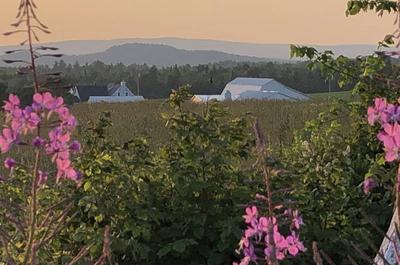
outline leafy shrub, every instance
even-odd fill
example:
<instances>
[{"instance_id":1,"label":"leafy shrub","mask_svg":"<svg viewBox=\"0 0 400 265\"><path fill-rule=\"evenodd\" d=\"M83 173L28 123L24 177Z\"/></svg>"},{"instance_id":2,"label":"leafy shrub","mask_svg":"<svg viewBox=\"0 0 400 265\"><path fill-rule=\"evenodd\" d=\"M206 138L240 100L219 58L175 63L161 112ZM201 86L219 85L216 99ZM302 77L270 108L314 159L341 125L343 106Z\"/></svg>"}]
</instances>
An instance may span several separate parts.
<instances>
[{"instance_id":1,"label":"leafy shrub","mask_svg":"<svg viewBox=\"0 0 400 265\"><path fill-rule=\"evenodd\" d=\"M241 235L241 209L238 205L249 200L252 188L246 183L249 177L241 167L243 159L249 158L253 142L249 134L247 121L243 118L232 119L224 109L213 103L205 107L203 113L199 114L185 110L182 103L188 98L188 90L182 89L172 94L169 101L173 111L165 115L171 138L169 143L155 152L151 151L145 139L137 139L120 145L108 140L107 127L111 125L108 117L103 117L97 125L91 125L85 138L84 150L77 162L79 168L86 176L83 181L83 190L77 191L79 215L69 229L73 239L68 239L65 247L93 244L92 257L96 257L101 251L102 241L100 236L105 226L110 225L113 238L111 247L115 258L120 264L132 264L136 263L155 264L162 262L166 264L227 264L233 260L232 251Z\"/></svg>"}]
</instances>

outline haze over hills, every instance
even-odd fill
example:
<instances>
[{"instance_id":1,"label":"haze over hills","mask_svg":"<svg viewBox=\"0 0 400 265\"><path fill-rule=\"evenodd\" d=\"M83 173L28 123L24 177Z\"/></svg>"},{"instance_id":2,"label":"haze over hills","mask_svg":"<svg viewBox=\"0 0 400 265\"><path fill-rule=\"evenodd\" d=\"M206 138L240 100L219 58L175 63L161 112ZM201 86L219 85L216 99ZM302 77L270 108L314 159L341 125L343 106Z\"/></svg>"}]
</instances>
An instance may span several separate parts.
<instances>
[{"instance_id":1,"label":"haze over hills","mask_svg":"<svg viewBox=\"0 0 400 265\"><path fill-rule=\"evenodd\" d=\"M268 59L249 56L245 56L230 54L218 51L210 51L202 50L198 51L194 50L189 50L177 49L170 46L158 44L148 44L130 43L117 46L114 46L104 51L95 53L80 55L63 55L62 60L68 64L73 64L77 62L81 65L88 63L92 63L96 61L100 61L106 64L115 64L122 63L126 65L135 64L144 64L160 66L185 65L193 65L213 63L228 61L243 62L260 62L265 61ZM45 64L50 65L61 58L45 57L38 60L39 64ZM21 59L25 58L24 53L6 55L0 58L1 59L12 59L16 58Z\"/></svg>"},{"instance_id":2,"label":"haze over hills","mask_svg":"<svg viewBox=\"0 0 400 265\"><path fill-rule=\"evenodd\" d=\"M98 60L104 61L106 63L116 63L120 61L129 64L135 63L140 64L144 63L162 66L174 64L190 64L209 63L227 60L238 61L244 61L281 60L285 61L289 59L289 44L263 44L232 42L228 41L174 38L155 38L151 39L139 38L131 39L101 40L82 40L48 43L44 43L45 46L54 46L59 48L62 53L66 55L63 60L73 64L76 61L83 63ZM336 54L341 54L350 57L370 54L377 49L377 45L334 45L330 46L312 45L308 45L316 48L319 50L331 50ZM7 50L19 48L18 46L0 46L0 56ZM45 63L55 61L49 58ZM140 45L138 44L156 44L154 45Z\"/></svg>"}]
</instances>

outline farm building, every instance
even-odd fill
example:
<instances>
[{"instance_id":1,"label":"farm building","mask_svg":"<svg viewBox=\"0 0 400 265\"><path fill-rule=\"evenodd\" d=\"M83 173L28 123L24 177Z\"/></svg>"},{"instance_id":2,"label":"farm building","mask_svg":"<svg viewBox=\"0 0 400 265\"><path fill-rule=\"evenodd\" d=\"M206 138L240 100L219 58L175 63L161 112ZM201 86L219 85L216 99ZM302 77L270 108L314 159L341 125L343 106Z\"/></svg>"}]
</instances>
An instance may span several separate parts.
<instances>
[{"instance_id":1,"label":"farm building","mask_svg":"<svg viewBox=\"0 0 400 265\"><path fill-rule=\"evenodd\" d=\"M141 96L135 96L127 86L126 82L122 81L119 85L103 86L98 86L78 85L73 87L70 92L81 102L97 103L98 102L128 102L141 101L145 99Z\"/></svg>"},{"instance_id":2,"label":"farm building","mask_svg":"<svg viewBox=\"0 0 400 265\"><path fill-rule=\"evenodd\" d=\"M221 95L225 99L237 100L250 99L260 99L283 100L307 100L310 98L308 96L298 91L288 87L277 81L273 79L267 78L236 78L227 84Z\"/></svg>"},{"instance_id":3,"label":"farm building","mask_svg":"<svg viewBox=\"0 0 400 265\"><path fill-rule=\"evenodd\" d=\"M223 99L224 98L220 95L194 95L191 100L193 101L191 102L198 103L205 102L213 100L222 101Z\"/></svg>"},{"instance_id":4,"label":"farm building","mask_svg":"<svg viewBox=\"0 0 400 265\"><path fill-rule=\"evenodd\" d=\"M265 78L236 78L227 84L225 88L220 95L197 95L193 96L192 101L196 103L205 102L209 101L214 99L219 101L228 100L235 100L258 99L281 100L306 100L310 99L308 96L298 91L288 87L273 79Z\"/></svg>"}]
</instances>

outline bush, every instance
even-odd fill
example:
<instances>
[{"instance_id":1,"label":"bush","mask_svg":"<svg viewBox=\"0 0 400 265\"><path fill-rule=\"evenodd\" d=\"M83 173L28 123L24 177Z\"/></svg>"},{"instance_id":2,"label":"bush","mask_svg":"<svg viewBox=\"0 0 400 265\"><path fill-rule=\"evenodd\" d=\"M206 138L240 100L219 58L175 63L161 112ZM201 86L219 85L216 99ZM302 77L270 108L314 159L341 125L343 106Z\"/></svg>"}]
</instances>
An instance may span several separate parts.
<instances>
[{"instance_id":1,"label":"bush","mask_svg":"<svg viewBox=\"0 0 400 265\"><path fill-rule=\"evenodd\" d=\"M166 264L227 264L233 260L233 250L241 234L242 209L238 205L249 200L252 188L246 184L249 175L241 168L243 160L249 157L253 143L249 134L246 118L232 119L226 111L216 104L212 103L204 108L203 115L185 110L182 104L189 94L184 88L172 94L169 102L174 111L165 116L171 137L169 143L155 152L151 152L145 139L137 139L120 146L109 141L106 132L106 127L110 125L109 118L103 117L98 125L91 125L87 135L83 153L78 161L79 168L86 176L83 181L83 190L77 191L79 215L69 229L73 239L67 240L66 249L76 245L74 252L79 250L78 246L94 244L91 257L96 257L101 251L102 244L101 235L105 226L110 225L113 238L112 249L115 259L121 264L158 264L162 262Z\"/></svg>"}]
</instances>

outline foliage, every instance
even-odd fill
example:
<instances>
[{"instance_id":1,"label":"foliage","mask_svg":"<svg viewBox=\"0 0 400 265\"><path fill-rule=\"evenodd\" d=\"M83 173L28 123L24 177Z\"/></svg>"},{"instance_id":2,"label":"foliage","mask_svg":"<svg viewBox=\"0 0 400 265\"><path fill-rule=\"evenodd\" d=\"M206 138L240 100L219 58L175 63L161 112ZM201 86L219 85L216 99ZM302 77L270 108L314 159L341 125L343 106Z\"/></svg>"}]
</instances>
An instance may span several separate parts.
<instances>
[{"instance_id":1,"label":"foliage","mask_svg":"<svg viewBox=\"0 0 400 265\"><path fill-rule=\"evenodd\" d=\"M334 261L340 264L346 264L347 255L354 255L350 242L360 242L354 238L361 234L368 235L379 245L381 237L371 233L370 223L362 216L360 209L366 212L378 226L385 227L391 216L391 199L390 193L384 193L382 189L376 190L369 198L365 198L361 190L361 185L371 163L368 153L362 153L360 146L360 141L353 142L354 132L349 131L349 127L343 128L342 115L348 116L348 110L338 109L333 109L328 113L321 113L319 118L306 123L306 127L296 135L293 145L287 147L283 156L287 166L295 175L290 182L295 189L292 195L299 204L299 208L306 221L303 232L309 246L314 241L318 242L321 248L328 253L336 253L333 257ZM365 244L359 247L370 253L369 246Z\"/></svg>"},{"instance_id":2,"label":"foliage","mask_svg":"<svg viewBox=\"0 0 400 265\"><path fill-rule=\"evenodd\" d=\"M106 225L110 226L113 235L111 247L115 260L122 264L159 264L161 261L166 264L225 264L232 261L232 250L240 236L240 209L237 205L246 201L251 197L251 190L246 183L249 178L248 174L241 168L242 159L249 157L252 144L245 119L231 119L228 113L215 103L205 106L202 115L185 109L183 102L187 99L188 90L182 89L171 94L169 102L172 108L171 112L164 115L171 137L170 141L155 151L151 151L145 139L136 139L121 145L110 140L107 134L108 128L111 124L109 118L103 116L97 124L90 125L85 137L84 150L77 162L77 167L86 174L82 184L83 189L75 192L79 202L76 209L79 213L71 225L65 233L66 237L64 248L74 252L78 251L80 246L93 244L91 256L96 258L101 250L102 241L99 236Z\"/></svg>"},{"instance_id":3,"label":"foliage","mask_svg":"<svg viewBox=\"0 0 400 265\"><path fill-rule=\"evenodd\" d=\"M348 1L347 6L346 14L349 15L356 15L363 11L365 12L371 10L377 13L381 16L383 15L385 11L389 13L397 11L398 7L397 1L385 0L350 0L352 1Z\"/></svg>"},{"instance_id":4,"label":"foliage","mask_svg":"<svg viewBox=\"0 0 400 265\"><path fill-rule=\"evenodd\" d=\"M335 254L332 258L339 264L351 263L348 256L354 259L361 258L359 250L371 255L375 254L376 249L371 242L376 246L381 243L382 238L371 231L371 221L384 231L390 221L393 205L393 178L395 167L385 164L382 152L376 140L377 127L371 128L367 126L366 110L374 98L384 96L391 100L396 100L399 95L397 78L399 69L398 64L383 51L372 55L352 59L342 56L336 56L330 51L320 52L313 48L292 46L292 55L309 59L310 69L318 68L327 79L337 78L340 87L351 86L353 95L357 95L358 102L341 102L338 109L323 113L317 119L306 124L306 128L297 134L293 146L285 151L285 162L297 176L295 196L299 196L300 208L305 219L310 219L311 225L305 227L306 239L318 241L324 250ZM362 11L373 10L382 15L384 11L397 11L397 4L393 1L349 1L348 14L353 15ZM385 39L385 46L394 43ZM365 198L362 192L362 187L367 194ZM358 251L353 245L358 242ZM372 191L371 186L379 186Z\"/></svg>"}]
</instances>

